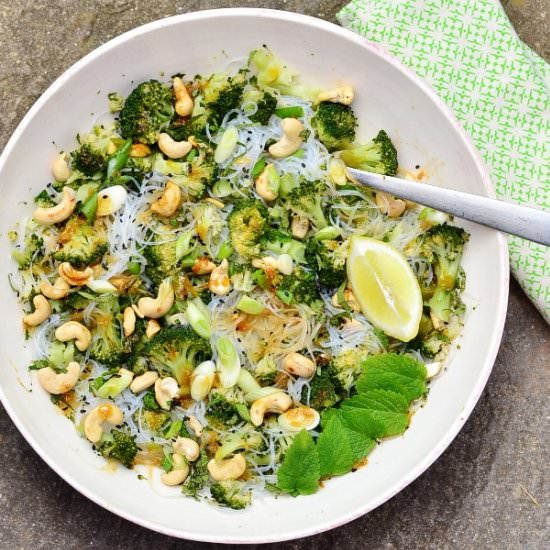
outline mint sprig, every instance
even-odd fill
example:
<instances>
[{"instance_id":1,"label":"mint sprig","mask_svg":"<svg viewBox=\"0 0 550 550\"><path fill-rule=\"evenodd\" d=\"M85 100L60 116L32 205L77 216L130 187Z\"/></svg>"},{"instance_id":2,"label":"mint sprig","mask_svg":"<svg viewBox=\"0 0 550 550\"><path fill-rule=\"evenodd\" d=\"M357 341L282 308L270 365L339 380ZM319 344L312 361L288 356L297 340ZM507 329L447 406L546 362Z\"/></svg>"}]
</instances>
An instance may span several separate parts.
<instances>
[{"instance_id":1,"label":"mint sprig","mask_svg":"<svg viewBox=\"0 0 550 550\"><path fill-rule=\"evenodd\" d=\"M342 401L339 408L331 408L323 413L321 425L322 429L316 444L309 432L303 431L298 434L289 448L277 473L279 489L294 496L314 493L318 487L320 479L347 473L370 453L380 439L401 434L407 429L410 419L410 404L426 392L426 370L424 365L411 357L387 353L370 357L363 362L361 375L356 384L357 394Z\"/></svg>"},{"instance_id":2,"label":"mint sprig","mask_svg":"<svg viewBox=\"0 0 550 550\"><path fill-rule=\"evenodd\" d=\"M310 433L303 429L301 432L297 434L287 452L277 473L278 477L278 481L277 485L279 489L294 496L312 494L316 492L320 478L320 472L319 457L317 451L316 446Z\"/></svg>"}]
</instances>

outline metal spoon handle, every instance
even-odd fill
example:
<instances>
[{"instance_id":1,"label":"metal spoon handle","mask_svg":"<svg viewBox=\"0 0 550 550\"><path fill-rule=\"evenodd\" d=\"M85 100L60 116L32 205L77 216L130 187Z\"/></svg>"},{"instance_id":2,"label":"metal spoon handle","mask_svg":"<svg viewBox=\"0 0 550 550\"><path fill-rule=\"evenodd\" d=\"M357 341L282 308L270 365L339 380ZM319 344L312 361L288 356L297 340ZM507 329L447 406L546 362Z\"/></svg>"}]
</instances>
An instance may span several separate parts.
<instances>
[{"instance_id":1,"label":"metal spoon handle","mask_svg":"<svg viewBox=\"0 0 550 550\"><path fill-rule=\"evenodd\" d=\"M550 213L539 210L480 196L393 177L376 174L351 168L347 168L350 176L360 184L449 213L461 218L471 221L548 246L550 246Z\"/></svg>"}]
</instances>

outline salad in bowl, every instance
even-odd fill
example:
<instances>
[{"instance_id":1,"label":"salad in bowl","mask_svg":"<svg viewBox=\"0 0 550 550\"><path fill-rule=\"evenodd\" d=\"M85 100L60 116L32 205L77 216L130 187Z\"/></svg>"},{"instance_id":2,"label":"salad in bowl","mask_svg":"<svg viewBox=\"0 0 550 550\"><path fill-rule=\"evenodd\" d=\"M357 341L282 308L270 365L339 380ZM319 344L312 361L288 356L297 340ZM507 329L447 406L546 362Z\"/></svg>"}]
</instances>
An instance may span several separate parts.
<instances>
[{"instance_id":1,"label":"salad in bowl","mask_svg":"<svg viewBox=\"0 0 550 550\"><path fill-rule=\"evenodd\" d=\"M401 168L392 138L383 128L368 141L356 141L358 121L353 109L355 89L346 84L324 91L310 86L264 45L252 52L236 71L193 76L182 73L137 83L126 98L113 91L107 97L112 120L77 135L73 151L61 151L52 163L53 178L35 198L33 209L9 233L17 266L9 280L24 308L23 326L34 348L33 376L97 453L128 468L161 469L161 483L176 488L183 495L239 510L251 505L254 491L267 490L275 494L308 495L318 491L325 480L366 466L370 452L385 439L402 435L427 397L429 380L442 371L452 342L460 333L465 309L461 296L466 282L460 259L469 234L445 214L355 184L346 172L347 167L423 180L426 176L421 166Z\"/></svg>"}]
</instances>

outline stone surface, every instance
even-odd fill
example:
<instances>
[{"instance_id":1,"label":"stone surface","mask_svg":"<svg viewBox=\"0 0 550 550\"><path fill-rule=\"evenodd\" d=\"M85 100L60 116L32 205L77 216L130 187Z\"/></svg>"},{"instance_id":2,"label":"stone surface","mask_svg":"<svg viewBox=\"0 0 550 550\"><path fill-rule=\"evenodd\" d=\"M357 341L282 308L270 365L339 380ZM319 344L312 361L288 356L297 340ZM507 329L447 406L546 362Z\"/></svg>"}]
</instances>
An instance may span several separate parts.
<instances>
[{"instance_id":1,"label":"stone surface","mask_svg":"<svg viewBox=\"0 0 550 550\"><path fill-rule=\"evenodd\" d=\"M456 548L543 549L550 536L548 516L549 498L547 457L549 453L548 390L550 386L550 330L513 281L509 309L502 346L487 388L465 428L439 460L424 475L397 496L367 516L325 534L285 544L284 548L375 548L439 549ZM5 143L24 113L51 82L82 55L121 32L153 19L193 10L233 5L254 6L259 2L174 1L66 0L47 2L42 0L0 1L0 108L0 148ZM114 516L81 496L48 468L23 439L0 406L0 549L149 549L214 547L161 536ZM523 39L545 57L550 58L548 0L508 0L504 6ZM298 11L332 20L343 2L333 0L309 1L273 0L262 6Z\"/></svg>"}]
</instances>

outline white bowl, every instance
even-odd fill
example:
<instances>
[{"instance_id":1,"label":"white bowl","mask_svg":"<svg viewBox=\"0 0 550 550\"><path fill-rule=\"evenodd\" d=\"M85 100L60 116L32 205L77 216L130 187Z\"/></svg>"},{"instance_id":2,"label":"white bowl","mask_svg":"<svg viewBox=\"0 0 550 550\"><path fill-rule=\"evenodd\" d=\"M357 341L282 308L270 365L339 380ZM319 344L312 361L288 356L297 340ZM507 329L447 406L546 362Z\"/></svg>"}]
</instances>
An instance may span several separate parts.
<instances>
[{"instance_id":1,"label":"white bowl","mask_svg":"<svg viewBox=\"0 0 550 550\"><path fill-rule=\"evenodd\" d=\"M165 498L152 491L147 481L138 481L136 473L122 469L108 474L87 443L76 435L73 425L58 414L45 393L33 381L26 368L32 355L22 337L20 307L6 280L13 268L6 234L16 221L30 213L28 201L50 178L49 166L57 148L72 148L76 131L85 131L105 109L107 92L116 90L126 94L137 81L184 71L188 76L221 68L234 58L246 56L250 50L265 43L305 76L329 87L341 81L351 83L357 92L356 108L364 138L384 128L396 139L402 167L426 167L432 182L483 195L494 195L485 169L469 138L431 89L376 46L339 27L317 19L289 13L258 9L224 9L187 14L157 21L124 34L92 52L57 79L25 116L0 158L0 187L4 210L0 222L2 263L0 270L2 313L0 398L21 433L46 462L71 485L104 508L141 525L177 537L227 543L279 541L314 534L349 521L377 507L419 476L446 448L464 424L484 388L498 349L507 306L508 280L507 247L501 234L470 224L463 224L472 233L463 262L468 276L466 295L476 309L470 309L459 348L446 372L432 386L427 405L417 413L405 435L386 442L372 453L367 467L331 481L314 496L295 498L257 497L253 506L244 512L232 513L185 498Z\"/></svg>"}]
</instances>

